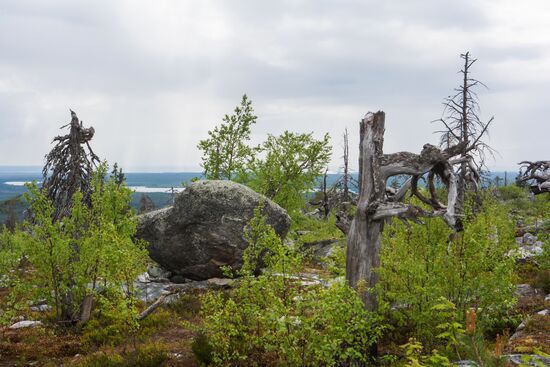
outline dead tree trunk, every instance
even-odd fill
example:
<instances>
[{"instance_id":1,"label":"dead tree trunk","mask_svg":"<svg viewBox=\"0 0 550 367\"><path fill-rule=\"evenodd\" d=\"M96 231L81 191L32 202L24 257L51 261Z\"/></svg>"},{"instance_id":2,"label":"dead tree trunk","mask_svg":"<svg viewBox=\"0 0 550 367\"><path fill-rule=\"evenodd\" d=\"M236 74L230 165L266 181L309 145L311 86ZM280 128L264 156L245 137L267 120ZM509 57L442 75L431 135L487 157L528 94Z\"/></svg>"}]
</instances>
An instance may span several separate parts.
<instances>
[{"instance_id":1,"label":"dead tree trunk","mask_svg":"<svg viewBox=\"0 0 550 367\"><path fill-rule=\"evenodd\" d=\"M478 60L471 57L470 52L459 55L464 61L463 68L459 71L462 75L461 84L455 90L455 94L446 98L444 102L444 111L445 117L438 120L444 124L441 140L442 146L450 147L454 144L463 143L463 149L460 153L461 163L458 172L458 194L456 211L460 214L464 214L465 194L471 188L477 192L480 182L479 170L484 164L485 151L492 152L491 148L481 140L494 118L490 118L486 123L480 120L479 102L475 89L478 85L484 86L483 83L471 77L471 67Z\"/></svg>"},{"instance_id":2,"label":"dead tree trunk","mask_svg":"<svg viewBox=\"0 0 550 367\"><path fill-rule=\"evenodd\" d=\"M385 184L380 171L383 152L383 141L385 117L385 113L380 111L375 114L368 115L360 124L360 151L359 166L360 176L359 185L360 189L356 215L349 228L346 264L346 278L351 286L357 288L360 296L364 303L367 310L374 311L377 307L376 297L368 290L378 283L378 276L374 269L378 268L380 263L379 257L381 238L384 222L380 220L374 220L373 215L368 210L370 204L383 201L385 192Z\"/></svg>"},{"instance_id":3,"label":"dead tree trunk","mask_svg":"<svg viewBox=\"0 0 550 367\"><path fill-rule=\"evenodd\" d=\"M349 172L349 149L348 132L346 127L344 134L344 151L343 158L344 162L343 187L343 200L345 201L349 201L349 183L350 179Z\"/></svg>"},{"instance_id":4,"label":"dead tree trunk","mask_svg":"<svg viewBox=\"0 0 550 367\"><path fill-rule=\"evenodd\" d=\"M457 179L451 164L462 164L462 158L451 162L450 158L462 153L465 149L465 141L443 150L426 143L419 155L407 152L383 154L383 139L385 127L385 114L381 111L374 114L370 113L360 122L360 140L359 169L361 178L359 184L360 189L356 214L350 226L347 241L346 278L349 284L357 290L367 310L374 312L377 308L376 295L373 291L378 282L378 276L376 270L380 264L380 252L381 238L385 220L393 216L404 220L418 221L421 216L440 216L453 230L461 230L460 225L456 218L455 211L457 196ZM388 178L397 175L408 175L412 177L393 196L387 196L386 183ZM400 202L408 188L412 188L412 194L431 207L433 211L427 211L422 208ZM438 176L448 189L447 205L443 203L437 198L434 182ZM429 198L424 197L416 188L417 180L428 172Z\"/></svg>"},{"instance_id":5,"label":"dead tree trunk","mask_svg":"<svg viewBox=\"0 0 550 367\"><path fill-rule=\"evenodd\" d=\"M328 169L326 169L324 174L323 177L323 182L322 186L323 196L322 204L323 210L323 216L325 220L327 220L330 214L329 195L328 196L327 185L327 179Z\"/></svg>"}]
</instances>

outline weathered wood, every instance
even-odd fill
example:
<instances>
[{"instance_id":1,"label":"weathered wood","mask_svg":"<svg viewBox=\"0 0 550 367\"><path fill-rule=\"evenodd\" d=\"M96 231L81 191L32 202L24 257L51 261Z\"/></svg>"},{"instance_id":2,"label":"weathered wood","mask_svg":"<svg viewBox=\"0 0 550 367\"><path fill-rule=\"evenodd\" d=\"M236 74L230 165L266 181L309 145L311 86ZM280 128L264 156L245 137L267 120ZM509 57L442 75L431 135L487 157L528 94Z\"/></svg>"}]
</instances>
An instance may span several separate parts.
<instances>
[{"instance_id":1,"label":"weathered wood","mask_svg":"<svg viewBox=\"0 0 550 367\"><path fill-rule=\"evenodd\" d=\"M527 161L523 161L519 163L520 165L520 173L517 179L520 182L529 183L531 184L530 188L532 192L536 195L543 193L548 192L550 193L550 161L537 161L533 162Z\"/></svg>"},{"instance_id":2,"label":"weathered wood","mask_svg":"<svg viewBox=\"0 0 550 367\"><path fill-rule=\"evenodd\" d=\"M93 295L86 295L83 300L81 304L81 308L79 324L82 325L86 324L89 321L91 314L93 303Z\"/></svg>"},{"instance_id":3,"label":"weathered wood","mask_svg":"<svg viewBox=\"0 0 550 367\"><path fill-rule=\"evenodd\" d=\"M75 112L71 110L71 122L61 128L69 127L68 135L56 136L53 140L56 144L46 157L46 163L43 169L43 182L42 186L48 197L52 201L55 210L53 219L57 220L69 214L72 206L72 197L78 191L82 193L84 203L90 204L91 196L91 175L99 159L91 148L89 144L95 133L94 127L85 128Z\"/></svg>"},{"instance_id":4,"label":"weathered wood","mask_svg":"<svg viewBox=\"0 0 550 367\"><path fill-rule=\"evenodd\" d=\"M383 139L385 127L385 113L381 111L373 114L369 113L360 123L360 188L356 214L348 230L345 217L339 218L339 228L347 234L346 278L349 284L357 290L368 311L375 311L377 307L376 295L372 291L378 282L378 276L376 270L380 264L380 249L382 233L385 221L392 217L418 222L420 217L440 216L453 230L461 230L461 223L456 216L457 195L457 179L450 161L452 157L463 152L467 143L463 142L443 150L429 144L425 144L420 154L405 152L390 154L383 154ZM389 177L403 174L412 176L397 191L393 190L389 196L385 184ZM404 198L407 189L412 188L412 193L432 208L432 212L400 201ZM437 175L448 188L447 206L440 202L435 193L434 179ZM427 172L431 197L429 199L421 195L417 187L418 178Z\"/></svg>"},{"instance_id":5,"label":"weathered wood","mask_svg":"<svg viewBox=\"0 0 550 367\"><path fill-rule=\"evenodd\" d=\"M361 140L360 145L360 188L357 211L350 228L347 241L346 278L350 286L357 288L359 295L364 303L367 310L375 311L377 307L376 295L370 290L378 283L378 273L374 270L380 266L380 249L381 237L384 224L383 220L374 220L373 216L367 210L370 204L383 201L385 194L385 180L380 170L383 157L383 138L385 127L385 113L380 111L374 114L368 114L360 123Z\"/></svg>"},{"instance_id":6,"label":"weathered wood","mask_svg":"<svg viewBox=\"0 0 550 367\"><path fill-rule=\"evenodd\" d=\"M176 291L161 295L158 299L147 308L143 311L142 311L138 317L138 320L142 320L155 311L158 307L162 306L165 302L167 297L176 293L178 292Z\"/></svg>"}]
</instances>

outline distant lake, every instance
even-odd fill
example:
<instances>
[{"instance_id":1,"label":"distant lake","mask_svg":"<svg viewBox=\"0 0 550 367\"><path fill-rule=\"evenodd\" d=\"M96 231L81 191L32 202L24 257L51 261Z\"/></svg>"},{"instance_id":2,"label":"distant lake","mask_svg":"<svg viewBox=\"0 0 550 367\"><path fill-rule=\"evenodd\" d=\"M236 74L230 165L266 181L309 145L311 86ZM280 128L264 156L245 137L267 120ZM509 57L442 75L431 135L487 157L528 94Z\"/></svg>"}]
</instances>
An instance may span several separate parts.
<instances>
[{"instance_id":1,"label":"distant lake","mask_svg":"<svg viewBox=\"0 0 550 367\"><path fill-rule=\"evenodd\" d=\"M164 196L166 200L161 200L159 203L169 200L172 190L181 192L184 182L190 182L193 178L202 178L202 173L198 172L129 172L125 173L126 181L128 186L135 190L134 201L137 201L142 194L154 195L157 199ZM26 166L16 167L0 166L0 202L23 193L27 190L23 185L25 182L42 181L41 168L34 166ZM329 173L327 176L327 184L330 188L342 175L335 173ZM489 176L489 180L494 181L497 176L503 180L499 183L503 185L504 172L492 172ZM517 173L513 172L507 172L508 184L513 184ZM357 173L351 175L357 180Z\"/></svg>"}]
</instances>

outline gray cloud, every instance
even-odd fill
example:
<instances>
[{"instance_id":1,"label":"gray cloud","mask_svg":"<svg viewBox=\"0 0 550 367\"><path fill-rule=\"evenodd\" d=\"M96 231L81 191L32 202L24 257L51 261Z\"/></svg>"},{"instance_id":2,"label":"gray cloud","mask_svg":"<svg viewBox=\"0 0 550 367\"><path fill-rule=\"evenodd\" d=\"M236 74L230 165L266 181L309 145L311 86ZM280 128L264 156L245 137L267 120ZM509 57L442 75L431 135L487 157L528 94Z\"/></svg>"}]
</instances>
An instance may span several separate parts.
<instances>
[{"instance_id":1,"label":"gray cloud","mask_svg":"<svg viewBox=\"0 0 550 367\"><path fill-rule=\"evenodd\" d=\"M352 134L352 144L357 145L357 122L368 110L383 109L387 114L386 150L418 150L426 141L437 142L432 121L441 115L441 102L459 81L460 53L470 49L479 60L473 72L491 88L479 92L484 117L495 116L490 142L502 155L491 165L512 170L520 159L544 159L549 130L545 120L550 111L546 98L550 77L550 5L542 0L523 5L507 0L489 2L424 0L402 2L358 1L167 1L5 1L0 6L0 164L40 164L58 127L68 120L68 108L74 108L82 119L96 128L95 148L103 157L127 167L150 166L198 167L201 158L195 144L247 93L253 100L259 120L254 132L254 140L260 142L267 133L277 133L286 129L332 134L335 151L332 167L337 168L341 135L346 125Z\"/></svg>"}]
</instances>

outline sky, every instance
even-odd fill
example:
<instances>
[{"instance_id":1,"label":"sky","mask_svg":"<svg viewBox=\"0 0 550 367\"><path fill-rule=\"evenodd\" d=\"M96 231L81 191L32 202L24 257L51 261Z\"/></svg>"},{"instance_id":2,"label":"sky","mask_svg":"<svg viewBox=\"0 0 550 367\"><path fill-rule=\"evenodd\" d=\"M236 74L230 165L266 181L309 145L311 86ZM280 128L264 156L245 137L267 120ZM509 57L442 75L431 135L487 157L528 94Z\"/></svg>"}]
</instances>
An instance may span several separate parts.
<instances>
[{"instance_id":1,"label":"sky","mask_svg":"<svg viewBox=\"0 0 550 367\"><path fill-rule=\"evenodd\" d=\"M278 134L286 130L331 135L334 151L330 169L336 171L341 165L343 129L349 129L352 168L357 168L359 120L369 111L383 110L386 114L385 152L408 151L419 152L425 143L437 144L440 126L431 121L441 118L444 100L460 82L461 53L468 51L477 59L471 74L489 87L478 89L482 121L494 117L487 141L498 153L486 163L493 170L517 170L519 161L549 159L550 122L550 0L489 0L325 1L321 0L237 1L137 0L49 1L1 0L0 5L0 165L41 165L60 127L70 121L69 107L97 131L91 145L100 157L119 164L128 171L200 170L201 154L196 145L239 103L244 92L252 101L258 120L252 131L252 143L260 143L269 134Z\"/></svg>"}]
</instances>

